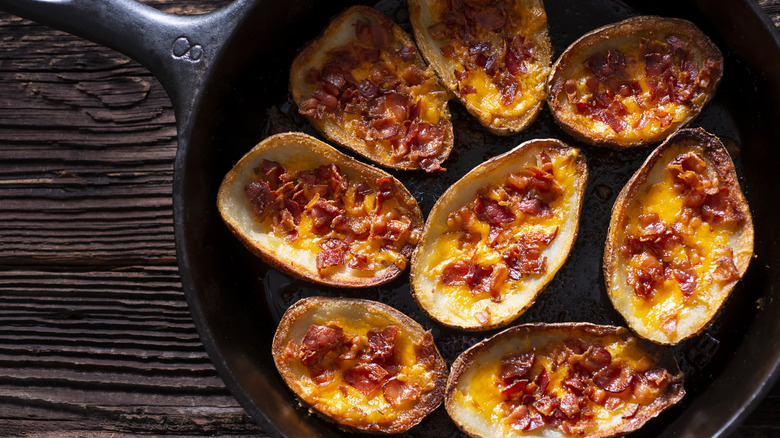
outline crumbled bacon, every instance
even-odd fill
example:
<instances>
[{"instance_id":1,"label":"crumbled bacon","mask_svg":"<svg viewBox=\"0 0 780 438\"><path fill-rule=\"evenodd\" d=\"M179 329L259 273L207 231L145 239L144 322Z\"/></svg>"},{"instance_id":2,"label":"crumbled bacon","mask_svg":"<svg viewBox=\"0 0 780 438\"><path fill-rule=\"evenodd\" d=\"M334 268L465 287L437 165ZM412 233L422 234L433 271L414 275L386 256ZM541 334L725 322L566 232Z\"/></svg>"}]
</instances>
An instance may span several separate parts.
<instances>
[{"instance_id":1,"label":"crumbled bacon","mask_svg":"<svg viewBox=\"0 0 780 438\"><path fill-rule=\"evenodd\" d=\"M340 347L343 343L345 339L343 331L340 327L335 327L312 325L306 333L302 341L299 354L301 358L302 363L307 366L313 365L323 358L329 352Z\"/></svg>"},{"instance_id":2,"label":"crumbled bacon","mask_svg":"<svg viewBox=\"0 0 780 438\"><path fill-rule=\"evenodd\" d=\"M371 363L358 365L354 367L350 368L343 372L343 378L346 383L355 388L366 396L370 395L375 391L381 388L383 380L390 374L384 368L377 364Z\"/></svg>"},{"instance_id":3,"label":"crumbled bacon","mask_svg":"<svg viewBox=\"0 0 780 438\"><path fill-rule=\"evenodd\" d=\"M420 390L408 382L402 381L395 378L389 380L382 386L383 396L392 406L398 406L418 398L420 394Z\"/></svg>"},{"instance_id":4,"label":"crumbled bacon","mask_svg":"<svg viewBox=\"0 0 780 438\"><path fill-rule=\"evenodd\" d=\"M464 71L454 71L458 81L464 81L470 71L483 70L501 94L501 103L508 107L521 92L520 85L516 77L529 71L528 63L535 60L535 49L532 42L519 34L520 20L510 20L514 13L512 4L502 1L459 2L444 10L435 23L429 29L431 36L442 44L440 51L445 58L462 60ZM461 84L460 95L467 95L477 91L469 86Z\"/></svg>"},{"instance_id":5,"label":"crumbled bacon","mask_svg":"<svg viewBox=\"0 0 780 438\"><path fill-rule=\"evenodd\" d=\"M388 326L380 332L370 331L367 334L368 342L371 349L373 358L380 358L385 359L392 356L394 353L395 344L399 329L397 326Z\"/></svg>"},{"instance_id":6,"label":"crumbled bacon","mask_svg":"<svg viewBox=\"0 0 780 438\"><path fill-rule=\"evenodd\" d=\"M466 285L474 293L490 293L490 299L498 303L502 300L500 293L501 287L507 279L516 281L530 274L540 274L546 272L546 257L542 255L543 251L557 237L558 228L549 233L527 233L508 236L504 235L508 225L527 215L546 217L553 216L550 204L565 192L554 177L552 159L545 151L539 155L539 164L508 175L503 186L497 187L490 185L481 188L473 202L448 216L447 223L451 230L458 232L460 241L475 243L483 239L473 224L477 221L489 225L487 244L502 254L503 263L496 263L490 266L484 266L469 260L456 260L446 265L439 276L439 282L446 285Z\"/></svg>"},{"instance_id":7,"label":"crumbled bacon","mask_svg":"<svg viewBox=\"0 0 780 438\"><path fill-rule=\"evenodd\" d=\"M378 142L380 146L386 147L391 156L398 161L416 162L427 171L440 170L440 160L434 158L443 148L444 126L439 124L418 127L421 110L419 102L411 98L412 88L425 83L436 83L430 73L414 63L417 57L414 47L403 45L396 41L390 31L383 26L359 20L354 24L357 40L328 51L322 69L307 72L306 79L315 86L311 96L303 96L299 103L299 112L320 120L330 115L340 121L344 114L352 114L358 117L354 125L356 135L369 142ZM369 72L368 77L359 82L350 73L361 66L368 66ZM380 53L389 53L385 58ZM398 67L397 62L406 63Z\"/></svg>"},{"instance_id":8,"label":"crumbled bacon","mask_svg":"<svg viewBox=\"0 0 780 438\"><path fill-rule=\"evenodd\" d=\"M258 178L245 186L245 193L254 210L255 215L262 220L269 220L273 230L293 242L300 238L299 227L304 214L311 218L311 234L305 238L318 238L321 249L316 258L317 268L322 271L330 267L345 265L352 269L370 271L386 267L372 262L373 256L362 252L355 245L370 238L379 239L382 248L396 251L406 258L411 247L409 241L413 233L410 214L405 207L399 206L390 213L380 215L383 203L397 196L395 182L391 177L380 178L376 183L376 190L364 181L353 181L335 164L324 165L314 169L301 171L292 176L278 163L266 160L253 171ZM383 230L381 234L371 236L373 222L377 220L378 215L383 219ZM376 204L366 205L365 198L372 193L376 193Z\"/></svg>"}]
</instances>

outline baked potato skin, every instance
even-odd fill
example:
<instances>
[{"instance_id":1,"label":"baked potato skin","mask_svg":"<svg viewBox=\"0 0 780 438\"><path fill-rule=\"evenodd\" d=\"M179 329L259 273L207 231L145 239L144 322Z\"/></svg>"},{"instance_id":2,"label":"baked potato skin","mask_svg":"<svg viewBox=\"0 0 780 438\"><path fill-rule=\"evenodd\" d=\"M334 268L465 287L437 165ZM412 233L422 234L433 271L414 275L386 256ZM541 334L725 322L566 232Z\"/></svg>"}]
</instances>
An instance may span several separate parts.
<instances>
[{"instance_id":1,"label":"baked potato skin","mask_svg":"<svg viewBox=\"0 0 780 438\"><path fill-rule=\"evenodd\" d=\"M711 323L738 282L744 275L753 256L754 232L751 213L746 199L740 188L734 165L725 147L717 137L700 128L684 128L674 133L663 143L655 149L620 192L614 204L604 252L603 269L607 291L613 304L626 320L630 328L641 337L660 344L673 345L699 334ZM692 321L689 329L671 334L655 329L640 317L634 314L634 309L627 302L635 292L626 282L627 260L621 249L628 228L632 209L638 206L633 202L650 183L658 182L657 169L668 165L668 160L679 154L673 153L677 145L686 143L700 145L703 157L720 182L720 187L727 187L734 198L736 208L744 219L732 232L728 245L733 250L733 260L736 271L735 278L720 285L716 284L710 287L711 298L703 315L697 320Z\"/></svg>"},{"instance_id":2,"label":"baked potato skin","mask_svg":"<svg viewBox=\"0 0 780 438\"><path fill-rule=\"evenodd\" d=\"M490 438L499 434L498 424L490 424L491 432L483 433L486 425L479 425L476 421L485 421L467 418L468 412L459 405L456 397L461 381L472 368L478 368L508 353L526 351L529 345L544 345L543 339L549 336L552 340L546 344L553 344L567 338L583 341L588 345L593 342L597 343L600 338L610 338L626 344L633 344L640 350L655 360L653 366L667 370L669 378L668 384L653 402L639 409L634 416L613 427L605 428L581 435L575 435L585 438L607 438L622 435L636 430L684 397L684 376L672 354L661 347L634 337L626 328L586 323L531 323L511 327L472 346L458 356L452 365L445 394L445 408L452 419L463 432L474 438ZM550 429L542 428L537 434L533 431L516 433L510 436L535 437L556 437L565 438L569 436L554 428Z\"/></svg>"},{"instance_id":3,"label":"baked potato skin","mask_svg":"<svg viewBox=\"0 0 780 438\"><path fill-rule=\"evenodd\" d=\"M253 209L244 193L244 188L254 175L252 169L266 158L284 163L291 161L303 162L309 160L313 163L324 164L335 163L351 176L366 181L371 185L379 178L391 178L399 206L410 215L413 231L418 234L422 231L423 218L417 202L401 182L379 169L360 162L345 155L329 145L303 133L292 132L274 135L262 141L240 159L223 180L218 191L217 206L223 220L227 226L248 250L271 266L301 279L325 285L354 288L371 286L388 282L399 275L404 270L392 265L378 271L373 276L352 275L348 272L325 275L319 271L311 258L298 258L289 256L290 249L271 242L261 233L253 231L256 221Z\"/></svg>"},{"instance_id":4,"label":"baked potato skin","mask_svg":"<svg viewBox=\"0 0 780 438\"><path fill-rule=\"evenodd\" d=\"M504 136L516 134L530 125L538 116L544 105L544 84L552 59L552 49L543 2L539 0L513 0L509 2L524 10L524 17L512 20L523 24L522 35L533 46L536 59L532 64L543 72L539 81L521 91L526 95L520 98L532 101L527 110L518 115L504 115L494 111L484 102L470 100L460 93L460 83L454 72L461 60L449 61L440 50L443 45L432 36L430 27L437 23L436 12L442 1L436 0L409 0L410 17L416 41L424 57L453 96L459 99L469 112L479 120L481 124L494 134ZM478 91L476 95L481 99L484 95Z\"/></svg>"},{"instance_id":5,"label":"baked potato skin","mask_svg":"<svg viewBox=\"0 0 780 438\"><path fill-rule=\"evenodd\" d=\"M289 88L295 102L300 105L302 99L312 97L315 88L305 79L310 68L319 69L327 58L327 51L356 40L354 23L360 20L391 29L392 37L402 45L414 49L414 58L411 62L422 71L430 88L429 92L420 94L416 92L411 97L425 99L431 114L435 113L438 123L444 127L444 136L440 150L433 158L439 163L444 162L449 155L454 143L454 137L451 117L447 103L450 97L446 90L440 85L433 71L426 65L410 35L388 18L374 9L366 6L353 6L332 19L321 35L307 45L296 57L291 65ZM319 119L306 114L306 117L315 128L330 140L351 150L384 167L403 170L428 170L419 161L404 159L397 161L387 149L392 147L380 141L367 139L356 132L353 127L345 125L330 115Z\"/></svg>"},{"instance_id":6,"label":"baked potato skin","mask_svg":"<svg viewBox=\"0 0 780 438\"><path fill-rule=\"evenodd\" d=\"M640 16L631 18L590 31L578 39L567 48L553 64L547 83L547 102L557 124L570 135L579 141L595 145L616 148L630 148L660 142L671 133L685 126L697 117L703 108L713 97L723 75L723 55L714 43L692 23L683 19L654 16ZM639 51L639 39L644 38L662 40L671 34L687 43L691 54L700 72L704 65L710 65L709 74L709 83L695 94L685 115L674 120L667 126L654 132L638 133L633 140L602 126L601 132L583 124L577 110L567 103L567 95L563 85L566 79L576 77L571 70L577 70L580 64L599 51L603 52L631 40ZM643 62L636 58L635 63ZM631 126L628 131L635 130Z\"/></svg>"},{"instance_id":7,"label":"baked potato skin","mask_svg":"<svg viewBox=\"0 0 780 438\"><path fill-rule=\"evenodd\" d=\"M506 326L528 309L566 260L577 236L581 209L588 176L585 156L557 139L539 139L527 141L507 153L495 157L479 165L447 189L435 204L427 218L422 237L412 256L410 285L413 296L422 310L439 323L452 328L469 331L490 330ZM485 323L458 315L446 305L437 304L435 295L443 292L436 292L438 278L433 271L431 256L441 235L449 230L447 223L448 215L472 201L481 187L488 182L502 181L507 175L524 167L523 163L534 162L541 151L572 157L574 171L571 196L568 200L570 211L563 214L564 219L553 243L554 251L544 253L547 258L547 269L545 273L532 280L530 285L520 285L511 293L511 304L505 304L499 314L496 308L491 308L489 323Z\"/></svg>"},{"instance_id":8,"label":"baked potato skin","mask_svg":"<svg viewBox=\"0 0 780 438\"><path fill-rule=\"evenodd\" d=\"M435 360L431 367L431 375L432 389L422 395L412 407L401 413L390 423L375 423L354 421L336 418L327 412L328 408L315 399L307 395L301 382L303 377L294 370L285 358L289 342L300 342L308 324L325 314L336 322L341 317L357 320L379 319L400 326L402 335L410 342L418 344L426 333L422 326L398 310L379 302L361 299L321 297L314 296L300 300L288 308L281 320L273 339L272 353L276 367L285 382L303 404L328 421L337 423L344 431L384 434L401 433L413 427L442 403L448 371L446 364L434 344Z\"/></svg>"}]
</instances>

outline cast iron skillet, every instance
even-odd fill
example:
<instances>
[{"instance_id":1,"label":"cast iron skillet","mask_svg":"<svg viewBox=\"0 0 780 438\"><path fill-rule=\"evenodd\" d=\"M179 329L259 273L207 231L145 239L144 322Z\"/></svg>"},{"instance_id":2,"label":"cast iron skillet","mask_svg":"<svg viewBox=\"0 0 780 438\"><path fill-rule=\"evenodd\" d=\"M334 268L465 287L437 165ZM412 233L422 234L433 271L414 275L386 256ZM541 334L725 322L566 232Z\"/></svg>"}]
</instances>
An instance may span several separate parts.
<instances>
[{"instance_id":1,"label":"cast iron skillet","mask_svg":"<svg viewBox=\"0 0 780 438\"><path fill-rule=\"evenodd\" d=\"M202 341L228 388L265 431L274 436L331 437L342 433L299 406L274 369L270 353L271 338L283 310L300 297L318 294L371 298L387 302L429 327L449 363L465 348L492 333L466 334L440 327L424 316L410 297L407 274L387 285L358 291L316 287L268 268L242 247L223 226L215 207L216 190L224 174L252 146L271 133L296 129L314 133L289 100L287 89L288 68L297 49L320 32L330 17L347 6L345 1L241 0L209 15L191 17L170 16L132 0L0 0L0 9L65 30L126 53L150 69L167 89L176 110L179 144L175 165L174 202L176 240L182 285ZM632 436L692 437L728 435L774 383L780 358L780 291L780 253L777 241L780 218L780 172L775 170L778 152L773 147L780 135L780 38L756 5L748 0L708 0L644 2L545 0L551 34L557 55L580 35L596 27L638 14L677 16L695 21L726 54L725 78L714 100L694 124L723 137L733 154L756 224L756 259L713 325L703 334L673 349L686 374L686 399ZM529 138L556 137L582 148L591 170L578 240L569 259L535 305L515 323L568 321L625 324L609 303L603 284L601 257L611 207L620 189L652 149L648 148L620 152L577 144L556 127L547 111L525 132L509 138L496 137L483 130L459 104L452 103L456 142L445 173L394 172L416 196L425 215L445 188L477 164ZM407 436L458 436L458 432L440 408ZM401 1L382 1L374 5L409 30L405 4Z\"/></svg>"}]
</instances>

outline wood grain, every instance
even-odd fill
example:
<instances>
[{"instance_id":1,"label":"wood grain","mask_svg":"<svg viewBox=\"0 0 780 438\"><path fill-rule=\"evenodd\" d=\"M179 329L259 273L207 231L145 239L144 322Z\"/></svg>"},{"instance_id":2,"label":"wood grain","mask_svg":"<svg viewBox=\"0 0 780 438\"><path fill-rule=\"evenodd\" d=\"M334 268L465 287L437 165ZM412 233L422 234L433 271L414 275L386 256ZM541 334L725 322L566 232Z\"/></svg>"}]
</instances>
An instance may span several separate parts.
<instances>
[{"instance_id":1,"label":"wood grain","mask_svg":"<svg viewBox=\"0 0 780 438\"><path fill-rule=\"evenodd\" d=\"M176 265L172 212L172 182L176 135L172 105L158 81L142 66L111 50L7 14L0 15L0 171L0 436L136 436L141 434L192 435L264 435L226 390L200 343L183 296ZM734 436L743 437L780 437L780 390L777 386ZM226 4L227 0L162 0L148 3L171 13L202 13ZM780 25L780 1L763 0L761 4Z\"/></svg>"}]
</instances>

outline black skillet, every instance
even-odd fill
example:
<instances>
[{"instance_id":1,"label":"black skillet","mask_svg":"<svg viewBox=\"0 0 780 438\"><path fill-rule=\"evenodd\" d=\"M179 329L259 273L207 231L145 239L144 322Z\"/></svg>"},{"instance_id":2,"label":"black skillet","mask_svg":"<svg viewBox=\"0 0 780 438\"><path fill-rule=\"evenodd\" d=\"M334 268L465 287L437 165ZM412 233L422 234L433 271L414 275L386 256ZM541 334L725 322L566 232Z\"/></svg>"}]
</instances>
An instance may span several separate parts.
<instances>
[{"instance_id":1,"label":"black skillet","mask_svg":"<svg viewBox=\"0 0 780 438\"><path fill-rule=\"evenodd\" d=\"M0 0L0 9L70 32L123 52L149 68L167 89L176 110L179 144L175 165L174 200L176 241L182 283L196 325L206 349L228 388L267 433L274 436L327 437L342 435L337 429L301 409L276 373L270 354L270 340L283 310L300 297L318 294L363 297L388 302L432 329L440 349L450 363L464 348L490 334L465 334L443 328L425 317L410 298L407 274L391 284L359 291L317 287L272 270L250 255L225 229L214 206L217 188L224 174L252 146L270 133L289 130L313 132L288 99L287 70L297 49L321 31L330 17L344 8L348 2L288 0L282 1L240 0L212 14L191 17L170 16L132 0ZM705 333L672 349L686 372L687 397L678 405L631 436L695 437L728 435L776 380L780 349L780 255L777 239L780 220L780 178L774 146L780 134L780 37L755 3L749 0L635 1L594 0L590 1L546 0L551 36L557 54L587 30L634 15L651 14L682 17L695 21L726 54L725 77L715 98L694 124L723 137L732 152L756 223L756 259L715 322ZM580 145L558 130L547 111L525 132L509 138L495 137L484 130L457 104L451 103L457 141L451 157L444 164L449 171L433 175L394 172L412 191L426 214L444 189L478 163L530 138L554 136L584 149L591 173L578 240L568 261L533 307L515 322L567 321L624 324L606 297L600 266L609 213L617 194L651 148L620 152ZM441 408L406 435L418 437L459 436ZM409 30L408 17L403 1L381 1L374 5Z\"/></svg>"}]
</instances>

